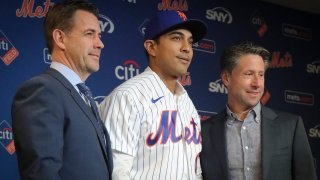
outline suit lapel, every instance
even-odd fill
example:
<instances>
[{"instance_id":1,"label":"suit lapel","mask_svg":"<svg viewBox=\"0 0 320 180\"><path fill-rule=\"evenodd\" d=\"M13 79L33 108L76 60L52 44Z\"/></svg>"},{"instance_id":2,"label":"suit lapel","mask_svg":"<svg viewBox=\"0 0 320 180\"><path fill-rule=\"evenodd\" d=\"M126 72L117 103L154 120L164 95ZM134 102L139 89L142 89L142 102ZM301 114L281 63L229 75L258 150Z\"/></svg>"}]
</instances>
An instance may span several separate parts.
<instances>
[{"instance_id":1,"label":"suit lapel","mask_svg":"<svg viewBox=\"0 0 320 180\"><path fill-rule=\"evenodd\" d=\"M263 106L262 107L262 155L262 163L263 179L267 179L270 167L273 154L274 146L274 142L277 137L276 133L275 133L277 126L275 120L277 116L272 110Z\"/></svg>"},{"instance_id":2,"label":"suit lapel","mask_svg":"<svg viewBox=\"0 0 320 180\"><path fill-rule=\"evenodd\" d=\"M101 146L102 146L104 151L103 151L106 158L108 157L106 151L106 149L103 137L102 137L100 132L99 134L99 129L96 118L95 117L92 111L89 106L85 103L79 94L75 89L71 83L62 75L57 71L54 69L50 68L48 69L47 69L46 73L50 75L59 81L65 88L69 90L71 96L78 105L79 107L84 113L88 118L94 127L98 136L99 141Z\"/></svg>"},{"instance_id":3,"label":"suit lapel","mask_svg":"<svg viewBox=\"0 0 320 180\"><path fill-rule=\"evenodd\" d=\"M213 122L217 124L212 127L214 127L211 132L211 138L213 141L214 147L216 151L218 159L219 159L221 165L225 175L225 177L229 177L228 172L227 158L226 149L226 141L225 124L227 116L226 111L224 111L217 115L216 120L217 121ZM218 134L223 136L217 136Z\"/></svg>"}]
</instances>

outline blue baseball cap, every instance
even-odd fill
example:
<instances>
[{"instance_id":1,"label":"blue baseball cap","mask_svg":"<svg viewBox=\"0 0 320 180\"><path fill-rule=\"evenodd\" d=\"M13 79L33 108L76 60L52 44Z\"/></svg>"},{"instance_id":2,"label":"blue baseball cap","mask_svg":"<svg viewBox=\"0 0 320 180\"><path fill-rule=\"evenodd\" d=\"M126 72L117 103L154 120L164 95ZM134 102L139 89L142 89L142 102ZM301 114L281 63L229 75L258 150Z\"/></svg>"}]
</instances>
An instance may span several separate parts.
<instances>
[{"instance_id":1,"label":"blue baseball cap","mask_svg":"<svg viewBox=\"0 0 320 180\"><path fill-rule=\"evenodd\" d=\"M189 30L192 34L193 38L193 42L197 42L203 38L206 34L207 30L207 28L206 24L199 20L191 19L187 19L186 15L183 12L174 10L168 10L166 11L158 11L155 16L151 19L147 26L145 31L144 40L153 39L155 39L163 34L173 30L178 29L180 28Z\"/></svg>"}]
</instances>

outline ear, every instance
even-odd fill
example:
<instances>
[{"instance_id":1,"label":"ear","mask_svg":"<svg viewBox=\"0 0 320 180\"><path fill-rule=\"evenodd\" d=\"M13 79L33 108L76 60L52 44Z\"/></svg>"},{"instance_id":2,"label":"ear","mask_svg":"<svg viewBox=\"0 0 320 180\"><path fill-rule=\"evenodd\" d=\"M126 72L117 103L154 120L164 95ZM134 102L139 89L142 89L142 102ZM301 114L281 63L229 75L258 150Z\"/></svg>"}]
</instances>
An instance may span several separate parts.
<instances>
[{"instance_id":1,"label":"ear","mask_svg":"<svg viewBox=\"0 0 320 180\"><path fill-rule=\"evenodd\" d=\"M58 29L55 29L52 34L54 42L55 42L56 46L60 47L59 48L64 50L65 48L65 41L64 43L65 34L64 32Z\"/></svg>"},{"instance_id":2,"label":"ear","mask_svg":"<svg viewBox=\"0 0 320 180\"><path fill-rule=\"evenodd\" d=\"M153 40L147 40L144 42L144 46L146 50L150 56L156 56L155 49L155 41Z\"/></svg>"},{"instance_id":3,"label":"ear","mask_svg":"<svg viewBox=\"0 0 320 180\"><path fill-rule=\"evenodd\" d=\"M227 88L230 82L230 76L231 76L226 70L222 72L221 72L220 76L223 83Z\"/></svg>"}]
</instances>

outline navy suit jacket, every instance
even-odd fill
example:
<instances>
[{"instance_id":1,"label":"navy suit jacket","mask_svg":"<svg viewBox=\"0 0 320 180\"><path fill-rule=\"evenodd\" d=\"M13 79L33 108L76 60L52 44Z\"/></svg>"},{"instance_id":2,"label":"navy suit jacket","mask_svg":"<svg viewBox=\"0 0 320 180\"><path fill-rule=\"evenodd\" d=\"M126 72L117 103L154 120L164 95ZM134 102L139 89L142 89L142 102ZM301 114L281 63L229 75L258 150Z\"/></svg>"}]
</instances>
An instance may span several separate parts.
<instances>
[{"instance_id":1,"label":"navy suit jacket","mask_svg":"<svg viewBox=\"0 0 320 180\"><path fill-rule=\"evenodd\" d=\"M302 119L298 116L282 112L277 112L266 107L262 106L261 114L262 118L261 138L262 142L262 175L264 180L317 180L313 158L308 141ZM227 160L226 145L225 125L227 118L226 109L215 116L208 119L202 122L202 151L200 155L202 173L204 180L229 180L228 164Z\"/></svg>"},{"instance_id":2,"label":"navy suit jacket","mask_svg":"<svg viewBox=\"0 0 320 180\"><path fill-rule=\"evenodd\" d=\"M96 118L90 108L84 101L76 90L68 80L56 70L50 68L43 74L35 77L29 80L16 92L12 106L12 117L14 138L21 179L55 180L106 180L111 179L112 167L113 169L112 154L110 148L110 140L107 136L107 147L104 145L103 138L99 132Z\"/></svg>"}]
</instances>

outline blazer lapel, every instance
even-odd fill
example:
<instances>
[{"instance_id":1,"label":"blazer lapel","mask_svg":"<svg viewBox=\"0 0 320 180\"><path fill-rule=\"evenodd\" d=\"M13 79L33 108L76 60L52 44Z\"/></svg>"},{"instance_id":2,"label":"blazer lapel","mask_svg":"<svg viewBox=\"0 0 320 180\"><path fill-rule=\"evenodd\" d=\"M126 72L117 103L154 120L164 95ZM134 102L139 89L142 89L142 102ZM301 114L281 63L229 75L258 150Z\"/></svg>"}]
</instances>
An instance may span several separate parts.
<instances>
[{"instance_id":1,"label":"blazer lapel","mask_svg":"<svg viewBox=\"0 0 320 180\"><path fill-rule=\"evenodd\" d=\"M57 71L54 69L50 68L45 72L57 79L65 88L69 90L71 95L74 100L78 105L91 122L95 129L98 136L98 137L100 144L103 148L105 157L108 159L107 152L106 154L106 149L103 137L102 137L100 132L99 134L99 129L96 118L95 117L92 111L89 106L85 103L79 94L75 89L71 83L62 75Z\"/></svg>"},{"instance_id":2,"label":"blazer lapel","mask_svg":"<svg viewBox=\"0 0 320 180\"><path fill-rule=\"evenodd\" d=\"M275 120L277 116L272 110L263 106L262 107L262 155L262 165L263 179L267 179L271 163L272 155L273 157L273 152L274 146L273 148L274 141L277 137L275 131L277 127Z\"/></svg>"},{"instance_id":3,"label":"blazer lapel","mask_svg":"<svg viewBox=\"0 0 320 180\"><path fill-rule=\"evenodd\" d=\"M215 147L214 147L216 151L218 159L219 159L221 165L225 175L225 177L228 177L228 169L227 160L226 147L225 124L227 116L226 111L224 111L217 115L216 120L217 121L213 122L217 124L212 127L214 127L211 132L211 138ZM221 134L223 136L217 136L217 134Z\"/></svg>"}]
</instances>

